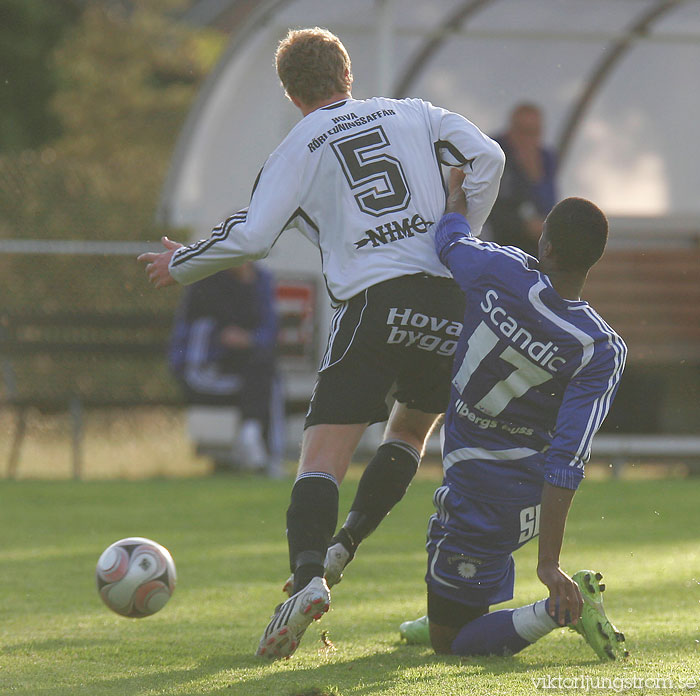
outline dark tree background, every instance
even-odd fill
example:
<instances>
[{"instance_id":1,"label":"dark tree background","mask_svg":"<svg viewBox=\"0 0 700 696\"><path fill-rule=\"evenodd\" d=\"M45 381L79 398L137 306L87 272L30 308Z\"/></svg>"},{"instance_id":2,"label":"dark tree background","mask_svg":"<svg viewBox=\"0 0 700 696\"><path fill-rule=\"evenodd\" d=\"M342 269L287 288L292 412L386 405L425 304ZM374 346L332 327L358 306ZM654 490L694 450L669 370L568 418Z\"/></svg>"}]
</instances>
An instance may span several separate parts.
<instances>
[{"instance_id":1,"label":"dark tree background","mask_svg":"<svg viewBox=\"0 0 700 696\"><path fill-rule=\"evenodd\" d=\"M61 121L51 108L51 100L57 90L59 82L58 72L52 64L52 52L61 41L67 29L78 20L81 7L79 3L68 0L0 0L0 152L17 151L29 148L35 148L57 137L61 132Z\"/></svg>"},{"instance_id":2,"label":"dark tree background","mask_svg":"<svg viewBox=\"0 0 700 696\"><path fill-rule=\"evenodd\" d=\"M73 1L67 0L0 0L0 68L5 76L0 87L3 102L0 141L0 239L157 240L161 233L153 219L176 139L200 85L224 45L225 37L212 30L191 27L176 20L187 0ZM142 302L145 275L134 259L6 255L0 254L0 273L5 291L0 288L0 308L41 308L88 307L92 309L128 308ZM172 306L177 293L148 293L151 306Z\"/></svg>"},{"instance_id":3,"label":"dark tree background","mask_svg":"<svg viewBox=\"0 0 700 696\"><path fill-rule=\"evenodd\" d=\"M177 20L189 0L0 0L0 239L44 240L157 241L162 233L153 219L177 137L202 82L227 38L214 30L194 28ZM176 288L160 293L148 285L143 268L131 257L0 253L0 332L13 314L80 311L173 314L179 294ZM124 383L169 380L165 370L144 376L130 373L130 367L95 360L81 365L80 376L116 393ZM28 355L12 358L19 381L30 382L40 391L44 374L57 381L63 368L58 357L39 364ZM64 370L67 379L76 379L73 368ZM0 378L0 400L4 387Z\"/></svg>"}]
</instances>

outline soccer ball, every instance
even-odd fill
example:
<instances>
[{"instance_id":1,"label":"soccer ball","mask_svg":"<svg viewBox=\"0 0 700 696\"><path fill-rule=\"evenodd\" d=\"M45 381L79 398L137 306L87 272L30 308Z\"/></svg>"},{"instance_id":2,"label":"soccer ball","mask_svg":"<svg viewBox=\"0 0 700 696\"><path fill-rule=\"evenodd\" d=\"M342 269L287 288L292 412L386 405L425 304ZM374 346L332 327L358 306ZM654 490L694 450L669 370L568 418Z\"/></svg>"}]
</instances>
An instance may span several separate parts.
<instances>
[{"instance_id":1,"label":"soccer ball","mask_svg":"<svg viewBox=\"0 0 700 696\"><path fill-rule=\"evenodd\" d=\"M170 598L175 588L176 580L176 571L174 562L168 550L154 541L139 537L130 537L118 541L109 546L101 555L97 563L96 572L97 588L101 598L108 607L120 615L133 618L140 618L151 615L163 608Z\"/></svg>"}]
</instances>

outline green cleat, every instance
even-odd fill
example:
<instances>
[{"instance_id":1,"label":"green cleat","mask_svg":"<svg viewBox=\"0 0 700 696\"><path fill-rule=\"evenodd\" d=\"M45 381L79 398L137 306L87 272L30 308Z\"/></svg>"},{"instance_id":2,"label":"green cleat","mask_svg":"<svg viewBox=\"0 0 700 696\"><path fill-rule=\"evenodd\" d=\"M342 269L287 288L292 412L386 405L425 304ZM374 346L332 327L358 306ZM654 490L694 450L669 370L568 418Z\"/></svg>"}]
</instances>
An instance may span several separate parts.
<instances>
[{"instance_id":1,"label":"green cleat","mask_svg":"<svg viewBox=\"0 0 700 696\"><path fill-rule=\"evenodd\" d=\"M579 632L601 660L610 661L626 657L630 654L625 648L625 635L615 627L605 614L602 595L606 585L599 583L603 575L589 570L582 570L575 573L572 578L578 585L581 591L584 602L582 614L575 625L568 625L571 629Z\"/></svg>"},{"instance_id":2,"label":"green cleat","mask_svg":"<svg viewBox=\"0 0 700 696\"><path fill-rule=\"evenodd\" d=\"M425 645L430 645L429 621L427 616L423 616L415 620L403 622L399 627L400 637L405 640L408 644Z\"/></svg>"}]
</instances>

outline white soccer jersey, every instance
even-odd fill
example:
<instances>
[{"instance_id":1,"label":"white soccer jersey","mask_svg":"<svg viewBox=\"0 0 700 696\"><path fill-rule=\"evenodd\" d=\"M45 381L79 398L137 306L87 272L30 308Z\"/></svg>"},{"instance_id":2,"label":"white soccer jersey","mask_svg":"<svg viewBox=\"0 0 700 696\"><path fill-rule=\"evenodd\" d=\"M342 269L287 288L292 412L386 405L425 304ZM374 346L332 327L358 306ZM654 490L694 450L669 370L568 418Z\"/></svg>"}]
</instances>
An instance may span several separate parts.
<instances>
[{"instance_id":1,"label":"white soccer jersey","mask_svg":"<svg viewBox=\"0 0 700 696\"><path fill-rule=\"evenodd\" d=\"M169 268L176 281L187 285L228 267L266 256L282 232L294 226L320 248L323 274L332 299L344 301L376 283L400 276L419 273L450 277L435 253L432 228L444 212L445 191L439 163L460 167L466 174L464 188L467 198L468 220L473 231L478 235L496 198L505 158L500 146L463 117L418 99L373 98L365 100L346 99L316 110L304 117L270 156L261 170L249 206L216 226L210 237L176 251Z\"/></svg>"}]
</instances>

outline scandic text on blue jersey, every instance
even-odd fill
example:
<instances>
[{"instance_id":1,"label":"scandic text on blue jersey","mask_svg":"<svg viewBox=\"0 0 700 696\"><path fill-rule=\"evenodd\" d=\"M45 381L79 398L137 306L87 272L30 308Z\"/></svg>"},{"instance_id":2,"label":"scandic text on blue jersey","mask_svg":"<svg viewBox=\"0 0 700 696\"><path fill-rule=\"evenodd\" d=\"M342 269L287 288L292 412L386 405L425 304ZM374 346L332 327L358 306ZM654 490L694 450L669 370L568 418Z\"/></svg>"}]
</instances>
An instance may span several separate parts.
<instances>
[{"instance_id":1,"label":"scandic text on blue jersey","mask_svg":"<svg viewBox=\"0 0 700 696\"><path fill-rule=\"evenodd\" d=\"M496 290L490 289L485 294L485 298L480 306L489 316L492 322L500 332L523 350L537 363L553 372L557 372L560 366L566 363L566 359L553 355L560 349L550 341L546 343L534 341L531 333L519 325L516 319L508 314L504 308L492 303L499 298ZM503 318L502 322L499 317Z\"/></svg>"}]
</instances>

